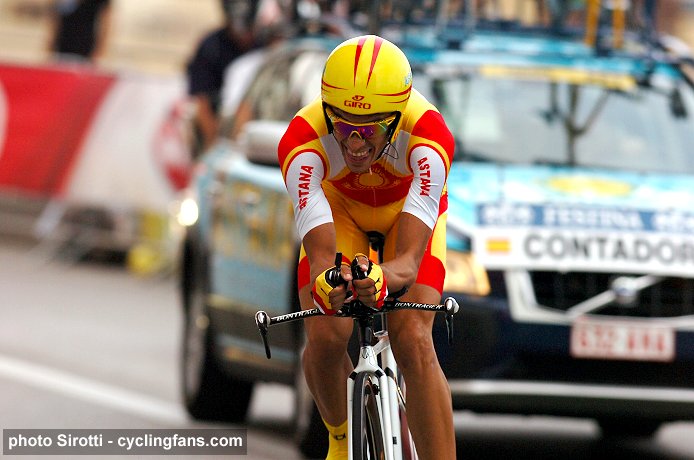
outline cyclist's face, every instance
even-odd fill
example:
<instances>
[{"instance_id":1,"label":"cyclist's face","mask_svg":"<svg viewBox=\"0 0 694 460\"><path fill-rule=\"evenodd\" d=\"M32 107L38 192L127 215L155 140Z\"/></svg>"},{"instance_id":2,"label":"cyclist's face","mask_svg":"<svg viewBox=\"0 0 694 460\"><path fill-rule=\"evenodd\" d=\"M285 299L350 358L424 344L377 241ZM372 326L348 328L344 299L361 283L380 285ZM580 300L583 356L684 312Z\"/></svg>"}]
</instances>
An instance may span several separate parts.
<instances>
[{"instance_id":1,"label":"cyclist's face","mask_svg":"<svg viewBox=\"0 0 694 460\"><path fill-rule=\"evenodd\" d=\"M394 122L395 116L391 113L384 113L365 115L354 115L332 107L326 107L326 112L333 126L333 135L340 145L343 157L348 168L355 173L362 173L367 172L379 153L383 150L388 140L389 125Z\"/></svg>"}]
</instances>

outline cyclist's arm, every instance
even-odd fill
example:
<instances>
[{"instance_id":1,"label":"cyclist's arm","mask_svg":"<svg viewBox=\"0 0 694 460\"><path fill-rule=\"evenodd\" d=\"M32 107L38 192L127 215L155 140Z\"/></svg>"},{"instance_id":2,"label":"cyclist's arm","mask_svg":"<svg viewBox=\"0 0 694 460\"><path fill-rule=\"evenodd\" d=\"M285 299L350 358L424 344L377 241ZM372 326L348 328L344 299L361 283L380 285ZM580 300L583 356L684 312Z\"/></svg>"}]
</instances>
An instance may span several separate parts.
<instances>
[{"instance_id":1,"label":"cyclist's arm","mask_svg":"<svg viewBox=\"0 0 694 460\"><path fill-rule=\"evenodd\" d=\"M331 222L313 228L303 237L303 245L308 258L311 270L311 286L314 283L316 278L327 269L335 266L336 242L336 234L334 224ZM352 276L348 265L342 265L341 270L342 276L345 281L350 281Z\"/></svg>"},{"instance_id":2,"label":"cyclist's arm","mask_svg":"<svg viewBox=\"0 0 694 460\"><path fill-rule=\"evenodd\" d=\"M330 206L321 186L325 171L322 160L315 152L307 151L299 154L292 160L285 173L285 183L294 206L294 213L298 232L309 261L311 281L309 285L313 286L317 277L327 269L335 266L336 242L336 234ZM351 281L351 274L346 267L342 267L342 276L347 281ZM345 288L337 288L331 295L345 296Z\"/></svg>"},{"instance_id":3,"label":"cyclist's arm","mask_svg":"<svg viewBox=\"0 0 694 460\"><path fill-rule=\"evenodd\" d=\"M393 293L413 285L416 279L420 264L433 230L419 218L404 211L400 216L396 244L396 256L393 260L386 262L381 265L387 281L389 292Z\"/></svg>"},{"instance_id":4,"label":"cyclist's arm","mask_svg":"<svg viewBox=\"0 0 694 460\"><path fill-rule=\"evenodd\" d=\"M414 175L411 187L399 220L398 235L396 243L396 256L393 260L383 264L383 268L390 292L396 292L404 287L408 287L415 283L421 261L439 215L439 209L440 199L444 189L447 172L446 164L439 154L432 148L425 146L418 146L411 152L409 163Z\"/></svg>"},{"instance_id":5,"label":"cyclist's arm","mask_svg":"<svg viewBox=\"0 0 694 460\"><path fill-rule=\"evenodd\" d=\"M324 271L335 266L336 242L336 234L334 224L330 222L315 227L306 234L303 239L303 245L308 257L310 268L310 275L311 279L310 286L314 286L318 277L323 275ZM347 301L348 291L347 286L341 284L331 289L328 295L330 305L332 309L338 309ZM348 264L341 264L341 275L344 281L349 283L352 279L352 275Z\"/></svg>"},{"instance_id":6,"label":"cyclist's arm","mask_svg":"<svg viewBox=\"0 0 694 460\"><path fill-rule=\"evenodd\" d=\"M283 173L286 187L293 204L296 226L299 237L303 240L309 231L323 224L333 222L331 208L322 188L321 184L325 174L325 167L322 159L316 151L307 150L296 155L290 162ZM333 239L332 247L336 245Z\"/></svg>"}]
</instances>

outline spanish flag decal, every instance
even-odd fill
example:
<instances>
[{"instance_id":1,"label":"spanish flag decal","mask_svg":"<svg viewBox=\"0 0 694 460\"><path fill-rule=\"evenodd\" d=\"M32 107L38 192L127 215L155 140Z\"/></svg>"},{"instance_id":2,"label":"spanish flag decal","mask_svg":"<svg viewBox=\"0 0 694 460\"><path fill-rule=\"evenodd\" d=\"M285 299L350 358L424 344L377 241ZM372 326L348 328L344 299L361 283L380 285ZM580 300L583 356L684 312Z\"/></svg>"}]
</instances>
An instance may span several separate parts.
<instances>
[{"instance_id":1,"label":"spanish flag decal","mask_svg":"<svg viewBox=\"0 0 694 460\"><path fill-rule=\"evenodd\" d=\"M486 249L488 253L509 253L511 250L511 241L507 238L491 238L486 240Z\"/></svg>"}]
</instances>

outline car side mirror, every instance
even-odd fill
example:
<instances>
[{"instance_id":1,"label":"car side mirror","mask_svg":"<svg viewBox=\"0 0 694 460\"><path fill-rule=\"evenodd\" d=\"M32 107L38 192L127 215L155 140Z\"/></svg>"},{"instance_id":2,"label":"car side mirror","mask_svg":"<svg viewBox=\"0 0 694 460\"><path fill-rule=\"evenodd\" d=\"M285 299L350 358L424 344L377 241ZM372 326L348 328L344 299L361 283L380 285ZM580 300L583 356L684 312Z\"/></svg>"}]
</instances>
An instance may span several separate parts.
<instances>
[{"instance_id":1,"label":"car side mirror","mask_svg":"<svg viewBox=\"0 0 694 460\"><path fill-rule=\"evenodd\" d=\"M241 148L248 160L254 163L265 165L275 166L279 166L277 154L278 145L287 128L290 123L282 121L257 120L246 123L244 130L240 138Z\"/></svg>"}]
</instances>

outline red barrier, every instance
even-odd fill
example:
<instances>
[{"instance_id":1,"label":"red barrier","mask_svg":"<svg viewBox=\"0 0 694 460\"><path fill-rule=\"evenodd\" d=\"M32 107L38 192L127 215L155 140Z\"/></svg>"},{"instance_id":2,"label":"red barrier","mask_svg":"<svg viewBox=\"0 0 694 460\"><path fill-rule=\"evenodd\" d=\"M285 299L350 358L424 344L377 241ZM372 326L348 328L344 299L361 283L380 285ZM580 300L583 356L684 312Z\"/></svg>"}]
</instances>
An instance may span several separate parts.
<instances>
[{"instance_id":1,"label":"red barrier","mask_svg":"<svg viewBox=\"0 0 694 460\"><path fill-rule=\"evenodd\" d=\"M65 69L29 67L0 64L0 125L0 159L0 188L22 191L47 197L59 196L63 192L87 132L102 101L115 81L115 76L96 72L88 68Z\"/></svg>"}]
</instances>

